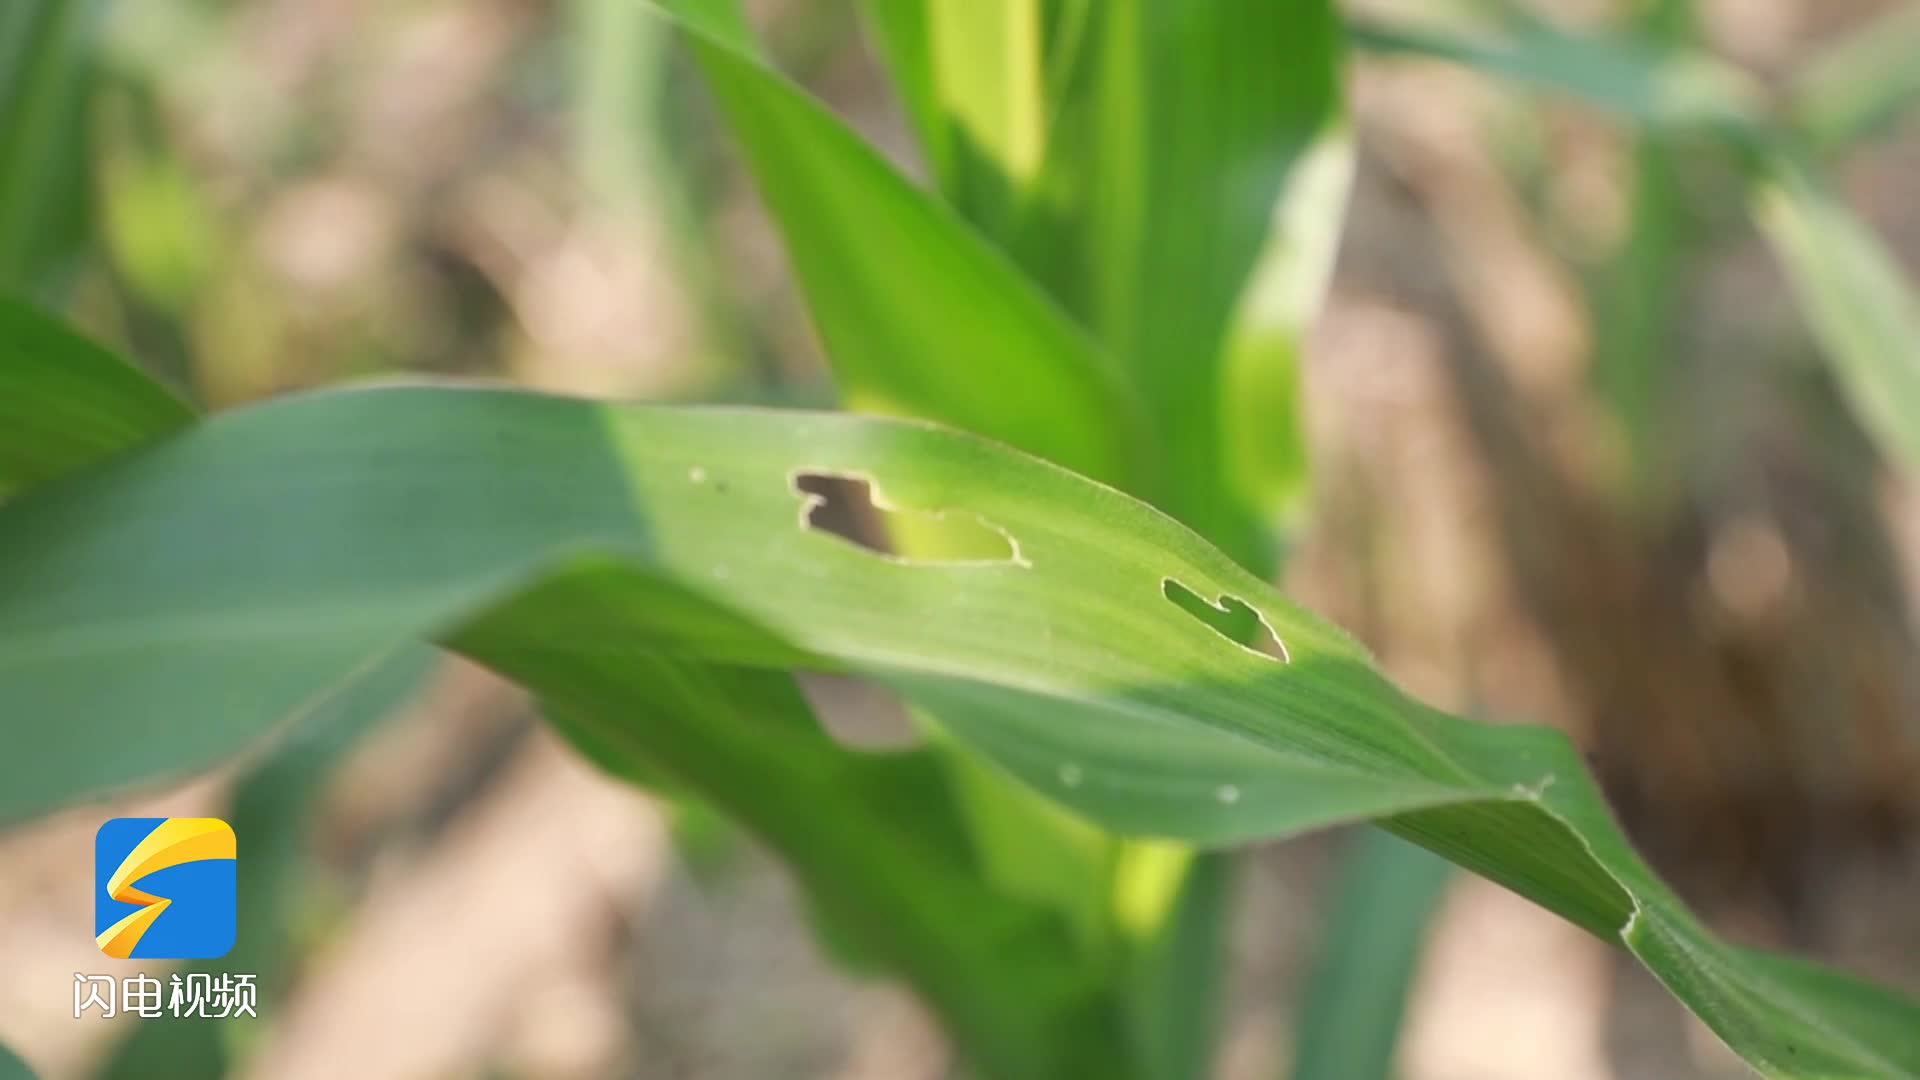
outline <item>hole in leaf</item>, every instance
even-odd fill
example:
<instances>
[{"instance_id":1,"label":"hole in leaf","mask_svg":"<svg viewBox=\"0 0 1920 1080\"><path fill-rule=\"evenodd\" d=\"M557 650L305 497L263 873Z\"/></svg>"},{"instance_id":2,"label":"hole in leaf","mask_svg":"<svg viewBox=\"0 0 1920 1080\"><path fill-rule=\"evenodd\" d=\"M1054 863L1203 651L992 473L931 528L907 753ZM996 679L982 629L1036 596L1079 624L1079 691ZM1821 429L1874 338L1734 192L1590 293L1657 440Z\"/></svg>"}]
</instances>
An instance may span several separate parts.
<instances>
[{"instance_id":1,"label":"hole in leaf","mask_svg":"<svg viewBox=\"0 0 1920 1080\"><path fill-rule=\"evenodd\" d=\"M879 554L891 554L891 549L871 506L870 485L864 481L817 473L797 473L792 480L792 488L803 497L802 522L804 527L830 534Z\"/></svg>"},{"instance_id":2,"label":"hole in leaf","mask_svg":"<svg viewBox=\"0 0 1920 1080\"><path fill-rule=\"evenodd\" d=\"M796 682L821 725L836 742L845 747L863 751L894 751L910 749L922 744L921 732L914 724L903 701L889 689L852 676L820 673L797 673Z\"/></svg>"},{"instance_id":3,"label":"hole in leaf","mask_svg":"<svg viewBox=\"0 0 1920 1080\"><path fill-rule=\"evenodd\" d=\"M861 476L802 471L792 475L792 487L802 498L801 525L808 529L828 533L881 556L907 562L1028 565L1011 534L970 512L955 510L921 511L904 509L890 504L870 479Z\"/></svg>"},{"instance_id":4,"label":"hole in leaf","mask_svg":"<svg viewBox=\"0 0 1920 1080\"><path fill-rule=\"evenodd\" d=\"M1164 597L1224 638L1244 648L1284 662L1291 660L1285 647L1260 613L1238 598L1224 593L1217 603L1208 601L1174 579L1165 577L1161 586Z\"/></svg>"}]
</instances>

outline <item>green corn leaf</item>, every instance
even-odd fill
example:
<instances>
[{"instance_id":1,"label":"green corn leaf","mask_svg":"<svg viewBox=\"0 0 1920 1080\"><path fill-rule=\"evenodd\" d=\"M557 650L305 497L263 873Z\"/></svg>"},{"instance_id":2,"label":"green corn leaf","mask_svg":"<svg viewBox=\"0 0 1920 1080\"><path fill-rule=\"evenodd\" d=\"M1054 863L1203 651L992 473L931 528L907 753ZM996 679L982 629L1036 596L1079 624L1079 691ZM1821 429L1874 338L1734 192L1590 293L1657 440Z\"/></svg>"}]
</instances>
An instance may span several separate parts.
<instances>
[{"instance_id":1,"label":"green corn leaf","mask_svg":"<svg viewBox=\"0 0 1920 1080\"><path fill-rule=\"evenodd\" d=\"M1194 852L1183 845L1135 841L1120 849L1124 870L1144 869L1143 877L1167 892L1135 929L1136 944L1125 986L1131 1058L1139 1075L1150 1080L1180 1080L1211 1075L1220 1035L1233 890L1238 865L1231 852ZM1116 881L1124 917L1126 901L1134 898L1141 878L1123 872Z\"/></svg>"},{"instance_id":2,"label":"green corn leaf","mask_svg":"<svg viewBox=\"0 0 1920 1080\"><path fill-rule=\"evenodd\" d=\"M800 880L830 943L857 965L904 975L935 1007L970 1059L989 1076L1041 1080L1062 1076L1131 1076L1117 1049L1118 1015L1098 966L1057 913L990 889L976 867L945 764L929 751L866 755L838 746L816 722L787 674L621 650L580 650L555 637L549 647L526 648L526 631L564 611L601 607L600 598L630 594L631 572L620 564L589 559L576 561L463 631L464 648L513 659L495 664L506 675L543 688L542 708L559 729L617 776L665 777L678 789L695 793L783 855ZM614 624L626 621L616 602L600 612Z\"/></svg>"},{"instance_id":3,"label":"green corn leaf","mask_svg":"<svg viewBox=\"0 0 1920 1080\"><path fill-rule=\"evenodd\" d=\"M1683 144L1660 134L1647 134L1634 146L1632 195L1625 238L1603 268L1590 296L1595 314L1591 380L1598 397L1618 425L1627 456L1630 494L1641 503L1659 502L1675 480L1663 454L1668 444L1662 413L1680 377L1672 356L1682 304L1684 276L1697 256L1701 227L1689 210L1680 180Z\"/></svg>"},{"instance_id":4,"label":"green corn leaf","mask_svg":"<svg viewBox=\"0 0 1920 1080\"><path fill-rule=\"evenodd\" d=\"M1157 445L1165 447L1158 500L1252 568L1273 568L1273 526L1305 488L1305 454L1297 404L1299 347L1329 269L1343 209L1349 154L1338 120L1337 34L1326 4L1174 4L1142 0L1097 5L1071 0L871 0L865 6L943 197L1103 339L1153 406ZM1199 928L1216 923L1227 896L1224 862L1122 848L1116 865L1156 867L1150 887L1116 878L1116 904L1126 894L1162 896L1166 939L1135 926L1138 1008L1131 1031L1153 1076L1204 1075L1215 1023L1208 993L1219 944ZM1072 860L1034 857L1045 834L1032 813L988 814L982 844L1057 884ZM1002 879L1011 887L1032 887L1017 873ZM978 805L1010 801L992 790Z\"/></svg>"},{"instance_id":5,"label":"green corn leaf","mask_svg":"<svg viewBox=\"0 0 1920 1080\"><path fill-rule=\"evenodd\" d=\"M49 480L191 422L191 410L140 371L26 304L0 295L0 433L0 500L13 491Z\"/></svg>"},{"instance_id":6,"label":"green corn leaf","mask_svg":"<svg viewBox=\"0 0 1920 1080\"><path fill-rule=\"evenodd\" d=\"M1640 125L1673 133L1716 131L1741 140L1753 138L1761 126L1762 91L1743 72L1697 51L1661 46L1651 42L1573 34L1533 20L1488 37L1437 27L1358 21L1348 24L1348 37L1355 47L1386 55L1412 56L1449 61L1522 84L1552 90L1621 115Z\"/></svg>"},{"instance_id":7,"label":"green corn leaf","mask_svg":"<svg viewBox=\"0 0 1920 1080\"><path fill-rule=\"evenodd\" d=\"M1794 285L1814 331L1855 413L1892 459L1920 469L1920 315L1920 299L1891 254L1848 208L1812 175L1783 155L1753 193L1759 221Z\"/></svg>"},{"instance_id":8,"label":"green corn leaf","mask_svg":"<svg viewBox=\"0 0 1920 1080\"><path fill-rule=\"evenodd\" d=\"M928 417L1003 439L1137 491L1146 455L1136 405L1090 339L949 207L907 183L822 109L747 53L695 33L688 35L716 97L762 187L823 340L844 402L854 409ZM1117 841L1015 786L961 748L943 742L938 757L949 771L986 880L1007 894L1054 907L1070 920L1085 948L1100 952L1113 945L1102 885ZM935 54L952 82L937 87L941 103L979 86L964 65L969 44L998 47L1010 39L1017 1L980 8L961 4L906 5L882 17L881 30L899 36L923 16L942 32ZM998 159L978 154L965 159L976 197L988 198ZM902 551L924 551L929 538L909 521L892 521L892 539ZM1006 122L1011 102L961 119L976 134ZM939 731L939 714L922 709L923 727ZM1002 186L998 206L1011 212Z\"/></svg>"},{"instance_id":9,"label":"green corn leaf","mask_svg":"<svg viewBox=\"0 0 1920 1080\"><path fill-rule=\"evenodd\" d=\"M1089 4L1082 0L865 0L862 6L941 196L1041 282L1056 285L1047 272L1064 254L1048 247L1062 238L1034 228L1041 180L1071 75L1084 45Z\"/></svg>"},{"instance_id":10,"label":"green corn leaf","mask_svg":"<svg viewBox=\"0 0 1920 1080\"><path fill-rule=\"evenodd\" d=\"M86 173L88 76L92 61L89 38L101 5L97 0L13 0L0 9L0 289L46 294L80 249L88 226L90 186Z\"/></svg>"},{"instance_id":11,"label":"green corn leaf","mask_svg":"<svg viewBox=\"0 0 1920 1080\"><path fill-rule=\"evenodd\" d=\"M29 1065L15 1054L4 1044L0 1044L0 1080L35 1080L35 1073Z\"/></svg>"},{"instance_id":12,"label":"green corn leaf","mask_svg":"<svg viewBox=\"0 0 1920 1080\"><path fill-rule=\"evenodd\" d=\"M673 21L708 40L745 56L756 57L760 54L760 46L739 0L638 0L648 6L670 14Z\"/></svg>"},{"instance_id":13,"label":"green corn leaf","mask_svg":"<svg viewBox=\"0 0 1920 1080\"><path fill-rule=\"evenodd\" d=\"M1137 406L1090 339L1009 263L948 208L911 184L820 105L748 54L688 25L688 37L778 227L844 400L865 411L934 418L1008 442L1108 482L1131 485L1144 455ZM728 6L682 2L668 5L684 20L690 9Z\"/></svg>"},{"instance_id":14,"label":"green corn leaf","mask_svg":"<svg viewBox=\"0 0 1920 1080\"><path fill-rule=\"evenodd\" d=\"M568 9L577 75L574 110L576 168L587 190L597 199L624 209L647 204L647 200L658 199L656 173L666 168L653 113L665 92L667 29L645 9L631 0L574 0Z\"/></svg>"},{"instance_id":15,"label":"green corn leaf","mask_svg":"<svg viewBox=\"0 0 1920 1080\"><path fill-rule=\"evenodd\" d=\"M930 0L866 0L860 6L875 46L887 67L907 121L934 175L943 177L950 166L942 158L948 144L948 125L940 103L942 94L937 82L930 31Z\"/></svg>"},{"instance_id":16,"label":"green corn leaf","mask_svg":"<svg viewBox=\"0 0 1920 1080\"><path fill-rule=\"evenodd\" d=\"M1586 102L1664 131L1712 131L1746 153L1751 197L1760 226L1793 281L1823 353L1859 419L1892 460L1920 464L1920 436L1911 420L1920 404L1920 301L1890 253L1811 169L1791 133L1773 129L1761 119L1741 81L1699 56L1682 51L1648 52L1617 42L1556 34L1511 40L1488 46L1441 35L1364 27L1354 30L1356 42L1371 47L1462 62L1488 72L1558 89Z\"/></svg>"},{"instance_id":17,"label":"green corn leaf","mask_svg":"<svg viewBox=\"0 0 1920 1080\"><path fill-rule=\"evenodd\" d=\"M1429 924L1443 894L1449 865L1428 852L1377 830L1367 830L1350 846L1340 874L1330 891L1326 930L1296 1027L1297 1043L1289 1075L1294 1080L1389 1080L1414 967Z\"/></svg>"},{"instance_id":18,"label":"green corn leaf","mask_svg":"<svg viewBox=\"0 0 1920 1080\"><path fill-rule=\"evenodd\" d=\"M1920 1006L1852 980L1753 957L1711 937L1632 852L1564 736L1541 729L1476 725L1418 705L1377 675L1364 651L1167 517L1115 491L977 438L901 421L764 411L615 406L501 390L419 387L310 393L226 414L0 507L0 705L11 749L0 761L0 821L219 759L374 656L430 637L512 675L546 700L601 711L612 738L676 721L632 705L659 691L655 656L771 671L805 668L862 672L941 716L951 733L1053 798L1118 831L1224 844L1368 817L1626 947L1756 1069L1779 1076L1920 1076ZM920 563L881 556L803 525L796 473L867 476L895 508L973 515L1010 538L1005 559ZM1171 601L1177 587L1214 604L1244 603L1273 629L1285 659L1247 650Z\"/></svg>"},{"instance_id":19,"label":"green corn leaf","mask_svg":"<svg viewBox=\"0 0 1920 1080\"><path fill-rule=\"evenodd\" d=\"M1655 505L1671 495L1672 473L1665 458L1668 441L1663 422L1683 365L1673 359L1686 276L1699 256L1703 228L1688 202L1682 176L1691 146L1686 136L1650 128L1632 141L1633 167L1625 236L1590 285L1589 300L1594 313L1594 341L1589 374L1595 391L1615 419L1628 466L1628 495L1642 506ZM1654 0L1639 6L1634 21L1642 35L1666 49L1687 47L1698 35L1692 0Z\"/></svg>"},{"instance_id":20,"label":"green corn leaf","mask_svg":"<svg viewBox=\"0 0 1920 1080\"><path fill-rule=\"evenodd\" d=\"M1035 201L1044 213L1033 248L1071 253L1073 266L1055 274L1061 292L1129 371L1151 407L1167 479L1159 504L1255 569L1271 567L1273 526L1304 484L1304 452L1295 399L1298 352L1331 264L1343 211L1350 154L1339 101L1341 37L1329 4L1319 2L1190 4L1142 0L1091 7L1081 43L1068 54L1079 71L1058 80L1064 94Z\"/></svg>"},{"instance_id":21,"label":"green corn leaf","mask_svg":"<svg viewBox=\"0 0 1920 1080\"><path fill-rule=\"evenodd\" d=\"M941 141L930 148L946 198L991 236L1009 234L1043 162L1048 114L1043 36L1045 17L1042 0L929 0L924 4L932 88L941 114Z\"/></svg>"},{"instance_id":22,"label":"green corn leaf","mask_svg":"<svg viewBox=\"0 0 1920 1080\"><path fill-rule=\"evenodd\" d=\"M1320 2L1187 4L1142 0L1105 4L1011 0L984 5L945 0L873 0L866 7L944 195L1076 316L1120 359L1150 407L1161 455L1160 503L1252 567L1272 565L1271 531L1305 486L1305 461L1296 403L1298 348L1325 283L1342 217L1350 153L1338 103L1340 39L1329 5Z\"/></svg>"},{"instance_id":23,"label":"green corn leaf","mask_svg":"<svg viewBox=\"0 0 1920 1080\"><path fill-rule=\"evenodd\" d=\"M596 740L591 711L547 703L563 729L611 771L683 795L697 793L759 831L800 871L836 942L909 979L938 1004L972 1054L995 1065L995 1076L1125 1075L1109 1054L1117 1043L1115 1007L1101 997L1097 961L1050 911L986 891L951 810L951 783L932 753L870 757L841 750L815 726L791 687L741 695L762 673L730 671L725 679L701 666L663 660L647 685L648 707L659 710L670 687L688 691L674 710L701 724L708 743L730 723L741 745L766 738L761 725L783 710L800 716L803 728L765 753L710 761L656 738ZM124 362L26 306L0 301L0 340L8 349L0 366L0 413L16 420L0 449L34 466L7 470L16 479L46 480L190 423L190 411ZM298 845L312 788L366 729L417 683L432 650L408 646L330 695L239 785L232 817L237 829L254 839L241 886L246 900L240 947L271 988L284 965L282 936L267 931L287 917L299 885ZM105 1067L104 1076L148 1075L159 1061L186 1075L224 1072L230 1048L209 1028L151 1023L138 1026ZM858 881L894 881L914 905L847 889ZM782 776L797 768L808 782L782 788ZM835 838L823 856L819 840ZM661 762L691 771L662 771ZM1014 972L1012 987L997 984Z\"/></svg>"}]
</instances>

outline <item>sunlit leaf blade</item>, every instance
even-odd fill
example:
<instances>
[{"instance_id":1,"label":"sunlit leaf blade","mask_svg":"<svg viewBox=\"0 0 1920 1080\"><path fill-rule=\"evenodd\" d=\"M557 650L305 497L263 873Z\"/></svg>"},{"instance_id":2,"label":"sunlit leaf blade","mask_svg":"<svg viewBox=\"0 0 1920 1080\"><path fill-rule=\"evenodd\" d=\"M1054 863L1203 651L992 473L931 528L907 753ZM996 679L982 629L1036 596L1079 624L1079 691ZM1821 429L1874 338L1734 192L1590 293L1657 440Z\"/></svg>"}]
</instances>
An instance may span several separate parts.
<instances>
[{"instance_id":1,"label":"sunlit leaf blade","mask_svg":"<svg viewBox=\"0 0 1920 1080\"><path fill-rule=\"evenodd\" d=\"M1107 885L1122 841L1021 784L946 734L940 718L921 708L915 715L937 746L974 845L980 872L987 882L1002 892L1051 905L1070 921L1082 943L1092 950L1104 950L1116 945Z\"/></svg>"},{"instance_id":2,"label":"sunlit leaf blade","mask_svg":"<svg viewBox=\"0 0 1920 1080\"><path fill-rule=\"evenodd\" d=\"M941 190L953 204L991 235L1012 234L1041 165L1046 144L1048 112L1043 36L1044 4L1039 0L926 0L929 65L942 121L942 143L931 156L941 169Z\"/></svg>"},{"instance_id":3,"label":"sunlit leaf blade","mask_svg":"<svg viewBox=\"0 0 1920 1080\"><path fill-rule=\"evenodd\" d=\"M845 416L605 405L496 390L421 387L316 393L236 411L0 507L0 697L11 751L0 760L0 819L17 819L79 797L216 761L365 662L407 641L431 636L513 675L542 697L606 710L610 725L663 724L613 698L647 694L648 656L678 656L743 668L858 670L938 713L954 733L1032 784L1113 829L1225 843L1369 817L1627 947L1748 1061L1770 1075L1920 1076L1920 1006L1834 977L1814 983L1753 962L1707 934L1631 851L1565 737L1542 729L1477 725L1417 705L1379 676L1361 649L1165 516L1121 494L987 441L915 424ZM890 559L800 525L796 471L868 475L894 506L974 513L1018 542L1006 562L926 564ZM1205 598L1238 597L1266 618L1288 653L1286 662L1230 642L1165 598L1169 579Z\"/></svg>"},{"instance_id":4,"label":"sunlit leaf blade","mask_svg":"<svg viewBox=\"0 0 1920 1080\"><path fill-rule=\"evenodd\" d=\"M191 422L192 411L147 376L28 305L0 295L0 433L0 499L15 490L40 483Z\"/></svg>"},{"instance_id":5,"label":"sunlit leaf blade","mask_svg":"<svg viewBox=\"0 0 1920 1080\"><path fill-rule=\"evenodd\" d=\"M1076 215L1085 209L1065 192L1046 190L1049 158L1057 165L1057 127L1084 55L1091 4L1086 0L866 0L862 7L941 197L1064 304L1078 294L1065 276L1077 260L1052 218Z\"/></svg>"},{"instance_id":6,"label":"sunlit leaf blade","mask_svg":"<svg viewBox=\"0 0 1920 1080\"><path fill-rule=\"evenodd\" d=\"M1182 1080L1211 1074L1222 1030L1233 891L1238 863L1231 852L1197 852L1164 841L1131 843L1121 848L1123 860L1132 865L1160 863L1161 881L1174 893L1166 897L1151 926L1142 928L1125 988L1129 1006L1130 1056L1139 1075L1152 1080ZM1124 906L1131 881L1122 875L1116 899Z\"/></svg>"},{"instance_id":7,"label":"sunlit leaf blade","mask_svg":"<svg viewBox=\"0 0 1920 1080\"><path fill-rule=\"evenodd\" d=\"M933 418L995 437L1109 482L1129 483L1144 453L1135 404L1090 339L998 253L946 207L910 183L820 105L759 62L702 34L689 32L689 39L777 225L844 399L863 410Z\"/></svg>"},{"instance_id":8,"label":"sunlit leaf blade","mask_svg":"<svg viewBox=\"0 0 1920 1080\"><path fill-rule=\"evenodd\" d=\"M1307 340L1333 270L1351 179L1353 148L1345 130L1327 129L1289 170L1267 226L1266 238L1229 317L1221 365L1220 432L1227 497L1238 501L1265 532L1298 509L1308 483L1306 433L1301 394Z\"/></svg>"},{"instance_id":9,"label":"sunlit leaf blade","mask_svg":"<svg viewBox=\"0 0 1920 1080\"><path fill-rule=\"evenodd\" d=\"M1329 271L1343 210L1349 157L1338 101L1339 30L1324 2L1176 4L1147 0L1095 5L1071 2L964 4L943 0L868 4L884 52L933 162L940 191L1094 332L1125 365L1150 406L1163 455L1158 501L1251 566L1269 563L1268 532L1305 482L1296 402L1298 349ZM979 93L974 80L989 81L1007 92Z\"/></svg>"},{"instance_id":10,"label":"sunlit leaf blade","mask_svg":"<svg viewBox=\"0 0 1920 1080\"><path fill-rule=\"evenodd\" d=\"M1354 838L1340 875L1329 891L1325 932L1296 1028L1297 1043L1289 1075L1294 1080L1389 1080L1413 970L1428 924L1438 906L1448 875L1448 864L1427 852L1372 829Z\"/></svg>"},{"instance_id":11,"label":"sunlit leaf blade","mask_svg":"<svg viewBox=\"0 0 1920 1080\"><path fill-rule=\"evenodd\" d=\"M1270 564L1269 537L1278 508L1301 482L1303 457L1293 395L1299 346L1329 268L1344 206L1347 156L1339 93L1340 30L1328 3L1275 4L1253 0L1190 4L1145 1L1091 6L1077 75L1060 107L1040 194L1040 205L1065 207L1042 235L1078 260L1062 289L1110 351L1122 360L1151 407L1167 482L1158 503L1255 569Z\"/></svg>"},{"instance_id":12,"label":"sunlit leaf blade","mask_svg":"<svg viewBox=\"0 0 1920 1080\"><path fill-rule=\"evenodd\" d=\"M86 112L90 33L102 5L99 0L12 0L0 9L0 289L39 294L45 292L80 246L87 224L90 187L85 171L88 127Z\"/></svg>"},{"instance_id":13,"label":"sunlit leaf blade","mask_svg":"<svg viewBox=\"0 0 1920 1080\"><path fill-rule=\"evenodd\" d=\"M1788 91L1788 112L1809 142L1822 151L1838 152L1888 127L1920 97L1920 5L1897 5L1858 26L1836 43L1819 51L1795 74Z\"/></svg>"}]
</instances>

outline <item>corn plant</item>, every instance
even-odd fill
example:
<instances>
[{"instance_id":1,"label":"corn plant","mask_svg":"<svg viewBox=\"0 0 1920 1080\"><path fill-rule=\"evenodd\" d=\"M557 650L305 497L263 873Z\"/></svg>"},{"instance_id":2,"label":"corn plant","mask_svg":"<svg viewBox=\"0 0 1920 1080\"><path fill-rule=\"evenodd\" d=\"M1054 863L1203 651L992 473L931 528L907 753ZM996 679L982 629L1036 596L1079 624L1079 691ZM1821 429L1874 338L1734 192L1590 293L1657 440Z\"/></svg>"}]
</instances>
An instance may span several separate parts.
<instances>
[{"instance_id":1,"label":"corn plant","mask_svg":"<svg viewBox=\"0 0 1920 1080\"><path fill-rule=\"evenodd\" d=\"M842 959L910 984L945 1023L970 1071L995 1080L1196 1077L1208 1071L1231 847L1363 820L1494 880L1628 952L1755 1069L1779 1077L1920 1076L1920 1004L1842 974L1716 938L1647 867L1623 836L1569 741L1546 728L1486 726L1428 707L1393 686L1356 642L1269 585L1307 481L1293 368L1338 236L1348 159L1339 85L1346 34L1328 3L872 0L865 11L928 168L917 185L772 67L728 0L666 3L760 188L850 413L621 404L470 385L372 385L307 392L203 418L141 373L24 302L0 305L0 823L217 764L302 714L308 726L417 661L423 641L471 658L531 690L550 724L609 773L720 809L785 859ZM901 696L927 737L915 750L863 753L826 735L792 678L808 670L859 675ZM1831 253L1811 175L1780 168L1783 250ZM1843 343L1863 340L1846 310L1869 289L1815 270L1814 311ZM1843 354L1842 373L1911 371L1871 342ZM864 535L826 527L848 512L880 523Z\"/></svg>"}]
</instances>

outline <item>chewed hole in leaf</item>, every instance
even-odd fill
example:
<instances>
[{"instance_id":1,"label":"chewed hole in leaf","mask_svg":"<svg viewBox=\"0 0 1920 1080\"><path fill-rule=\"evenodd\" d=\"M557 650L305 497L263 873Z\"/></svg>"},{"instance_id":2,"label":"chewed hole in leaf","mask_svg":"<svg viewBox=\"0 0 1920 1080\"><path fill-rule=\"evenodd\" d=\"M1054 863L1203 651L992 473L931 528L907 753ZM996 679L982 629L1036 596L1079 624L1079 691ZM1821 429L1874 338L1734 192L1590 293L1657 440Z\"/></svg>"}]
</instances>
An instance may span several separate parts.
<instances>
[{"instance_id":1,"label":"chewed hole in leaf","mask_svg":"<svg viewBox=\"0 0 1920 1080\"><path fill-rule=\"evenodd\" d=\"M873 553L901 562L922 563L1028 565L1011 534L970 512L951 508L928 511L901 508L891 503L869 477L804 470L793 473L790 485L801 498L801 527L830 534Z\"/></svg>"},{"instance_id":2,"label":"chewed hole in leaf","mask_svg":"<svg viewBox=\"0 0 1920 1080\"><path fill-rule=\"evenodd\" d=\"M901 699L891 691L874 683L853 676L819 673L797 673L795 680L823 729L840 745L862 751L901 751L920 745L922 738Z\"/></svg>"},{"instance_id":3,"label":"chewed hole in leaf","mask_svg":"<svg viewBox=\"0 0 1920 1080\"><path fill-rule=\"evenodd\" d=\"M796 473L791 481L794 491L803 497L801 519L803 527L830 534L878 554L891 554L892 550L872 507L869 484L865 481L818 473Z\"/></svg>"},{"instance_id":4,"label":"chewed hole in leaf","mask_svg":"<svg viewBox=\"0 0 1920 1080\"><path fill-rule=\"evenodd\" d=\"M1167 578L1162 581L1162 594L1176 606L1234 644L1273 659L1285 662L1291 660L1285 647L1260 613L1238 598L1230 595L1222 595L1218 603L1208 601L1174 579Z\"/></svg>"}]
</instances>

